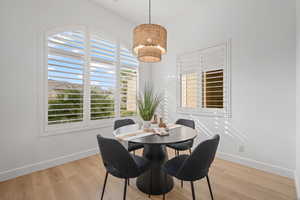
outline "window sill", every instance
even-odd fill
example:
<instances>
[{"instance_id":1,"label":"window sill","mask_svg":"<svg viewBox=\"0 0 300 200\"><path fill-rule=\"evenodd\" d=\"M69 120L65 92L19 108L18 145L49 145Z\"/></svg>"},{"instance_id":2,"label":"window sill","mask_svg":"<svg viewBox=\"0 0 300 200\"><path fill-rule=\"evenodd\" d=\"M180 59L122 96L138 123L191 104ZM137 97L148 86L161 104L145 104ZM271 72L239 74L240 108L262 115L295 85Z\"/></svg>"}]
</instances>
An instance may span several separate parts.
<instances>
[{"instance_id":1,"label":"window sill","mask_svg":"<svg viewBox=\"0 0 300 200\"><path fill-rule=\"evenodd\" d=\"M45 129L44 130L40 136L41 137L58 136L56 135L71 134L76 133L84 131L88 131L102 128L113 127L113 121L115 120L109 120L108 122L94 123L90 123L88 124L84 123L80 123L72 126L56 128L52 127L50 128L48 127Z\"/></svg>"},{"instance_id":2,"label":"window sill","mask_svg":"<svg viewBox=\"0 0 300 200\"><path fill-rule=\"evenodd\" d=\"M177 113L187 115L193 115L205 117L214 117L227 118L231 118L231 113L225 112L216 111L214 110L215 111L203 110L199 110L187 109L177 108Z\"/></svg>"},{"instance_id":3,"label":"window sill","mask_svg":"<svg viewBox=\"0 0 300 200\"><path fill-rule=\"evenodd\" d=\"M139 119L138 116L129 116L127 117L123 117L108 119L107 120L84 122L80 122L72 124L62 124L55 126L51 127L46 125L42 131L40 137L59 136L57 135L71 134L80 132L87 131L104 128L109 128L109 126L113 132L113 125L115 120L117 119L121 119L128 118L132 119L137 123L139 123Z\"/></svg>"}]
</instances>

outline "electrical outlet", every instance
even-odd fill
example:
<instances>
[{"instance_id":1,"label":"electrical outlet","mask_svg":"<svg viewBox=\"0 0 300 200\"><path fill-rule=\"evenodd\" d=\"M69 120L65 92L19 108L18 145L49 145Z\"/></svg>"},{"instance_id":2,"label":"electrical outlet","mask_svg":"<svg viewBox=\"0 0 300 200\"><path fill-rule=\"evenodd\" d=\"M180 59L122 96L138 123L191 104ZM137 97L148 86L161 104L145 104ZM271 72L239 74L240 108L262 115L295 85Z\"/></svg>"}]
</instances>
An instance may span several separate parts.
<instances>
[{"instance_id":1,"label":"electrical outlet","mask_svg":"<svg viewBox=\"0 0 300 200\"><path fill-rule=\"evenodd\" d=\"M245 146L244 145L240 145L238 151L241 152L245 152Z\"/></svg>"}]
</instances>

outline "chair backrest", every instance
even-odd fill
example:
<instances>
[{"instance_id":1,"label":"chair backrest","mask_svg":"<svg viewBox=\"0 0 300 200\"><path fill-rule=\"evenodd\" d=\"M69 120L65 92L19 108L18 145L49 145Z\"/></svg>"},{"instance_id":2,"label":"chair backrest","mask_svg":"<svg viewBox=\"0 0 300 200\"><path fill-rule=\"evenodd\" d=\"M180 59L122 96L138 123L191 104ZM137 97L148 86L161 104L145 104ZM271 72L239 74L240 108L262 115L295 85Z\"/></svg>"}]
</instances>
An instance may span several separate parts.
<instances>
[{"instance_id":1,"label":"chair backrest","mask_svg":"<svg viewBox=\"0 0 300 200\"><path fill-rule=\"evenodd\" d=\"M193 120L185 119L179 119L174 123L177 124L183 125L194 129L195 129L195 122Z\"/></svg>"},{"instance_id":2,"label":"chair backrest","mask_svg":"<svg viewBox=\"0 0 300 200\"><path fill-rule=\"evenodd\" d=\"M139 170L137 165L132 157L128 151L116 140L102 137L101 135L97 135L98 144L100 150L103 163L107 170L109 171L113 169L119 173L123 177L131 177L135 176L138 172Z\"/></svg>"},{"instance_id":3,"label":"chair backrest","mask_svg":"<svg viewBox=\"0 0 300 200\"><path fill-rule=\"evenodd\" d=\"M192 181L197 180L205 176L206 176L213 161L214 160L217 149L219 143L220 137L219 135L215 135L212 139L209 139L204 141L200 143L182 165L177 175L180 177L184 177L184 179L188 181Z\"/></svg>"},{"instance_id":4,"label":"chair backrest","mask_svg":"<svg viewBox=\"0 0 300 200\"><path fill-rule=\"evenodd\" d=\"M134 124L136 123L131 119L119 119L121 120L116 120L114 123L114 130L115 130L121 127Z\"/></svg>"}]
</instances>

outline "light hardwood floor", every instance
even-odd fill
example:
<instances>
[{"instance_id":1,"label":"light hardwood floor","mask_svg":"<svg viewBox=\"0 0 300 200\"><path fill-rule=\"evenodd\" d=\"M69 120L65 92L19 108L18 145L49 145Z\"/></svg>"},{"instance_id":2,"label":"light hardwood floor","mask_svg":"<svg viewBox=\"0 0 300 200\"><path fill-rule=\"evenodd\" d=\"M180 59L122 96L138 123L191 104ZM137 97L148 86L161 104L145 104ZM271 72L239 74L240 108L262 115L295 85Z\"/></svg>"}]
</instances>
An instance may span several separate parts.
<instances>
[{"instance_id":1,"label":"light hardwood floor","mask_svg":"<svg viewBox=\"0 0 300 200\"><path fill-rule=\"evenodd\" d=\"M90 157L45 170L40 171L0 183L0 200L93 200L100 199L100 195L104 179L105 172L98 154ZM210 171L210 177L214 194L216 200L296 200L296 195L295 188L293 180L264 172L226 161L220 159L216 159ZM104 200L121 200L123 191L124 181L113 177L109 176L105 193ZM187 200L191 199L190 183L184 182L184 188L180 188L180 182L175 179L175 186L171 192L166 195L166 200ZM205 179L195 183L196 196L197 200L210 200L209 191ZM127 200L149 200L148 196L138 190L135 185L135 180L132 180L127 192ZM152 196L151 199L157 200L162 198L162 196Z\"/></svg>"}]
</instances>

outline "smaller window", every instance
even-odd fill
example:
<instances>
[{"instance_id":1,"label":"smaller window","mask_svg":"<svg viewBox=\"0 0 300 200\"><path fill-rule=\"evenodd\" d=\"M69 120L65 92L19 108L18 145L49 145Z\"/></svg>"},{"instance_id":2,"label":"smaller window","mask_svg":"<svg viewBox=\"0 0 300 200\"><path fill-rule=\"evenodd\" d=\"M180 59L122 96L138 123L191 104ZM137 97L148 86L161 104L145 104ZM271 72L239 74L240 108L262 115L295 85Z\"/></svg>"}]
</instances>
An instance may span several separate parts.
<instances>
[{"instance_id":1,"label":"smaller window","mask_svg":"<svg viewBox=\"0 0 300 200\"><path fill-rule=\"evenodd\" d=\"M231 116L230 71L230 41L218 45L183 54L177 57L178 77L179 77L177 85L178 97L181 101L177 103L177 110L182 113L203 115L208 116L230 117Z\"/></svg>"}]
</instances>

